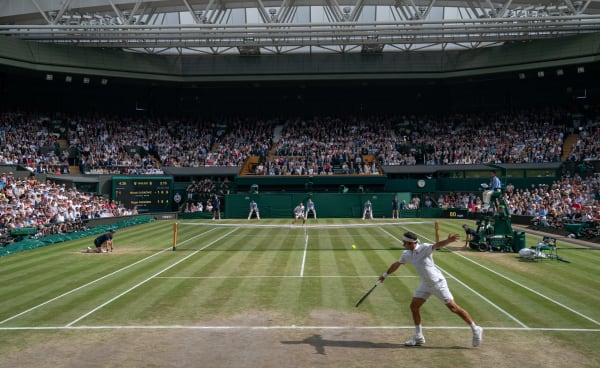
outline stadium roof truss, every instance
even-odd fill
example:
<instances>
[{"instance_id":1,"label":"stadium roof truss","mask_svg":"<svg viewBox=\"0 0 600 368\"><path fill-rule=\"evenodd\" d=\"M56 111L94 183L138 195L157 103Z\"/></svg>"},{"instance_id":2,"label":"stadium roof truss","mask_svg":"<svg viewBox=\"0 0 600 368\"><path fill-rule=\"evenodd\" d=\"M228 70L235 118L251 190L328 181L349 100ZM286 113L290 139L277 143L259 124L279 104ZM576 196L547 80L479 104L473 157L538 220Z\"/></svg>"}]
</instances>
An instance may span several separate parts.
<instances>
[{"instance_id":1,"label":"stadium roof truss","mask_svg":"<svg viewBox=\"0 0 600 368\"><path fill-rule=\"evenodd\" d=\"M534 3L524 0L314 0L5 0L0 3L0 34L30 41L86 47L115 48L153 54L240 54L245 55L303 53L373 53L426 50L469 49L494 46L509 42L553 38L600 32L600 0L539 0Z\"/></svg>"}]
</instances>

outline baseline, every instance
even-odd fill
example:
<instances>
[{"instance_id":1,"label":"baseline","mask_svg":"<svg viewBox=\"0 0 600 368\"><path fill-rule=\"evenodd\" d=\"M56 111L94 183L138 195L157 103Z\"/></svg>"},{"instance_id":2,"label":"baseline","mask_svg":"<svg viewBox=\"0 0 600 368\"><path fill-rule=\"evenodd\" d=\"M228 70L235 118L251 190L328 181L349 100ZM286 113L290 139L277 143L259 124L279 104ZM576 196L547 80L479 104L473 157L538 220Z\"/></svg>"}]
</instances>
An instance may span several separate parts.
<instances>
[{"instance_id":1,"label":"baseline","mask_svg":"<svg viewBox=\"0 0 600 368\"><path fill-rule=\"evenodd\" d=\"M279 330L400 330L414 330L414 326L399 326L393 325L385 326L347 326L287 325L254 326L240 325L224 326L182 325L100 325L96 326L41 326L19 327L0 327L0 331L49 330L164 330L168 329L177 330ZM486 331L490 330L505 331L538 331L571 332L577 333L584 332L600 332L600 328L596 329L566 328L553 328L491 327L485 326ZM470 330L470 326L428 326L426 330Z\"/></svg>"}]
</instances>

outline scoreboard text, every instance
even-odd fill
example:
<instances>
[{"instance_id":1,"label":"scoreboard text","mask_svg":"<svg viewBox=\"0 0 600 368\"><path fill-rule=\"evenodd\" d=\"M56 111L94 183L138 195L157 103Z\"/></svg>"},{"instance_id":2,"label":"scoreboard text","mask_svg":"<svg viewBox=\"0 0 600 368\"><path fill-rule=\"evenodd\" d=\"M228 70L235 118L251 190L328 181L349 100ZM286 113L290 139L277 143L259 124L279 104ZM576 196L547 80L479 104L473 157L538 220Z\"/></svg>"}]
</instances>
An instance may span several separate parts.
<instances>
[{"instance_id":1,"label":"scoreboard text","mask_svg":"<svg viewBox=\"0 0 600 368\"><path fill-rule=\"evenodd\" d=\"M127 208L132 208L137 205L138 213L171 211L173 181L172 177L113 177L113 199Z\"/></svg>"}]
</instances>

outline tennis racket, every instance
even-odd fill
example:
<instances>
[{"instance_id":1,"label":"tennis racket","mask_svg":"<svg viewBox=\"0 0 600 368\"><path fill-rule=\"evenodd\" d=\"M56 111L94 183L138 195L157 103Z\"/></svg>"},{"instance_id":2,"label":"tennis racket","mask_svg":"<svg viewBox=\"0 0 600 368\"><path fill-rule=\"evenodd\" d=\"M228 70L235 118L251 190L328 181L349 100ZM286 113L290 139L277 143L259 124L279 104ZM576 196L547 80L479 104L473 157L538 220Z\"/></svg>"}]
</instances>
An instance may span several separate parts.
<instances>
[{"instance_id":1,"label":"tennis racket","mask_svg":"<svg viewBox=\"0 0 600 368\"><path fill-rule=\"evenodd\" d=\"M374 291L377 286L381 284L381 282L379 279L363 296L359 299L355 306L355 307L359 307L360 304Z\"/></svg>"}]
</instances>

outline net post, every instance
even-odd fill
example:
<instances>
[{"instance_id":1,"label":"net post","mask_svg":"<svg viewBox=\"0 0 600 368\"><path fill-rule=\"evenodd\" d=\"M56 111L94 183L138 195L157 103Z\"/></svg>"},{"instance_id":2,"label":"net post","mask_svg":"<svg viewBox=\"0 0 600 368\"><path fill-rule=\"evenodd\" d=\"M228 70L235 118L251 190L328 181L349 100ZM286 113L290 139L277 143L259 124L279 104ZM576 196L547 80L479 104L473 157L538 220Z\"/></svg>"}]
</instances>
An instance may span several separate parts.
<instances>
[{"instance_id":1,"label":"net post","mask_svg":"<svg viewBox=\"0 0 600 368\"><path fill-rule=\"evenodd\" d=\"M436 243L439 242L439 222L437 221L435 221L435 239Z\"/></svg>"},{"instance_id":2,"label":"net post","mask_svg":"<svg viewBox=\"0 0 600 368\"><path fill-rule=\"evenodd\" d=\"M173 243L172 250L175 251L176 251L177 239L178 223L174 223L173 230Z\"/></svg>"}]
</instances>

